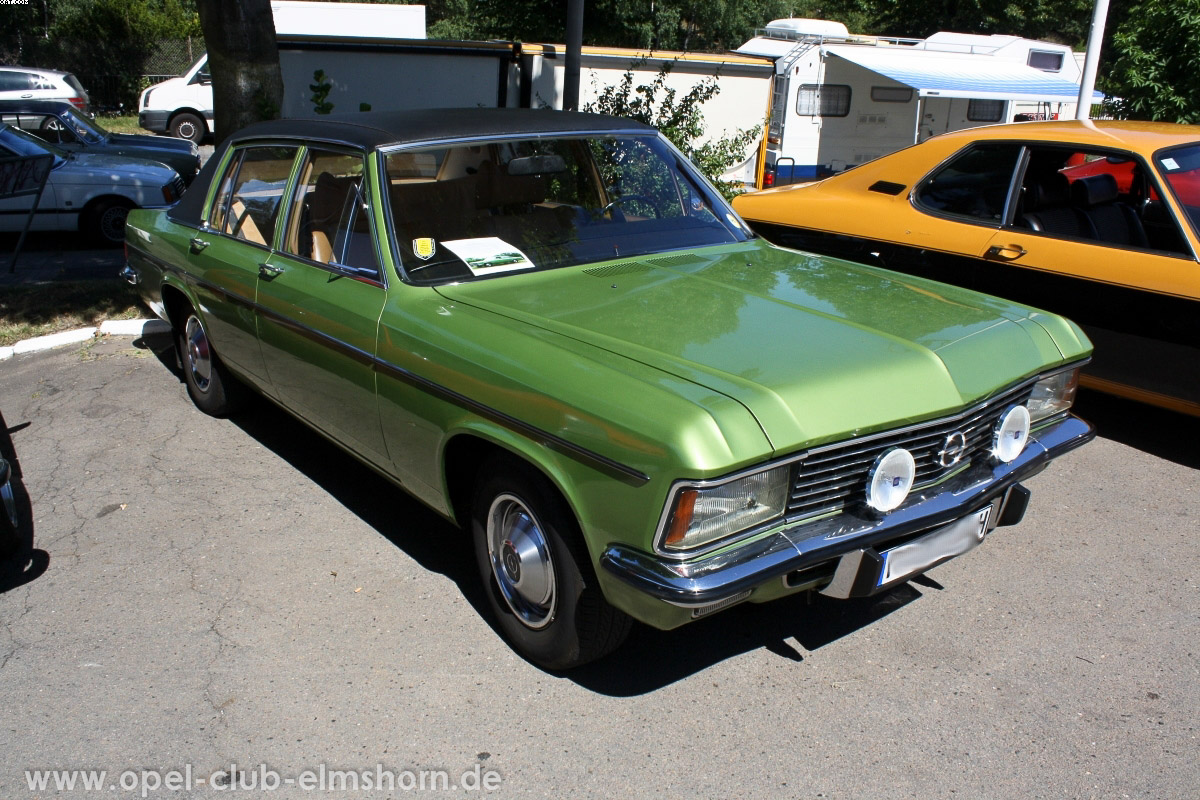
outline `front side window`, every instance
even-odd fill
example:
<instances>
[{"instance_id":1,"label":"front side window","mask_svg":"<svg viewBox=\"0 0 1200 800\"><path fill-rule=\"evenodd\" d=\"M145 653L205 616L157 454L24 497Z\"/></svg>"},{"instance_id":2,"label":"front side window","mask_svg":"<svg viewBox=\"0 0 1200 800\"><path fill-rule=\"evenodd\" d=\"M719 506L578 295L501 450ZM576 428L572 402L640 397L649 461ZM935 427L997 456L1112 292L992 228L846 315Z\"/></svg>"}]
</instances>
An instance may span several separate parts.
<instances>
[{"instance_id":1,"label":"front side window","mask_svg":"<svg viewBox=\"0 0 1200 800\"><path fill-rule=\"evenodd\" d=\"M298 148L291 146L250 146L235 152L226 168L209 219L210 226L223 233L259 245L270 247L273 240L278 210Z\"/></svg>"},{"instance_id":2,"label":"front side window","mask_svg":"<svg viewBox=\"0 0 1200 800\"><path fill-rule=\"evenodd\" d=\"M375 240L370 221L371 214L363 186L364 160L360 154L350 154L320 149L311 149L302 168L292 206L288 230L282 249L286 252L319 263L346 267L367 277L378 278L379 268Z\"/></svg>"},{"instance_id":3,"label":"front side window","mask_svg":"<svg viewBox=\"0 0 1200 800\"><path fill-rule=\"evenodd\" d=\"M518 271L540 270L744 240L748 236L723 199L656 135L605 136L522 139L402 150L385 156L392 233L407 280L430 283L491 278Z\"/></svg>"},{"instance_id":4,"label":"front side window","mask_svg":"<svg viewBox=\"0 0 1200 800\"><path fill-rule=\"evenodd\" d=\"M22 91L34 88L33 75L29 73L8 71L0 71L0 91Z\"/></svg>"},{"instance_id":5,"label":"front side window","mask_svg":"<svg viewBox=\"0 0 1200 800\"><path fill-rule=\"evenodd\" d=\"M844 117L849 114L851 97L851 87L847 85L832 85L803 84L797 89L796 112L800 116Z\"/></svg>"},{"instance_id":6,"label":"front side window","mask_svg":"<svg viewBox=\"0 0 1200 800\"><path fill-rule=\"evenodd\" d=\"M1005 209L1022 146L1015 144L994 145L979 145L957 156L930 177L924 180L916 195L917 204L927 210L943 214L967 217L992 224L1003 222Z\"/></svg>"},{"instance_id":7,"label":"front side window","mask_svg":"<svg viewBox=\"0 0 1200 800\"><path fill-rule=\"evenodd\" d=\"M1188 250L1179 228L1161 197L1153 178L1140 158L1128 153L1104 149L1080 149L1072 146L1032 145L1026 147L1025 166L1012 225L1046 236L1073 239L1131 249L1158 251L1178 255L1188 255ZM1185 170L1179 168L1181 183L1186 183ZM1192 190L1193 202L1200 203L1200 198ZM1170 184L1170 173L1164 172Z\"/></svg>"}]
</instances>

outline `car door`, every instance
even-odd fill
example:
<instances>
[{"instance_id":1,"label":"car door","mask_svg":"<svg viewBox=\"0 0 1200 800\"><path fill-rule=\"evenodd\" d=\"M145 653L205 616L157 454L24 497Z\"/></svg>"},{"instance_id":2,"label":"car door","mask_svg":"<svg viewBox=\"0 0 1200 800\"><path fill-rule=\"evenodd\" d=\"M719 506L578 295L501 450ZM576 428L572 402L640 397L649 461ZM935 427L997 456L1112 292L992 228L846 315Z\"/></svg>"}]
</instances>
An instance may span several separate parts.
<instances>
[{"instance_id":1,"label":"car door","mask_svg":"<svg viewBox=\"0 0 1200 800\"><path fill-rule=\"evenodd\" d=\"M366 159L362 153L332 148L309 148L303 155L277 250L261 269L258 286L258 332L266 368L280 403L372 463L387 467L388 459L379 420L374 366L379 318L387 293L364 184Z\"/></svg>"},{"instance_id":2,"label":"car door","mask_svg":"<svg viewBox=\"0 0 1200 800\"><path fill-rule=\"evenodd\" d=\"M199 278L195 290L214 347L226 363L249 378L269 394L273 394L259 344L256 308L260 266L269 260L278 216L299 146L265 143L234 149L223 166L206 224L191 241L189 252L190 271Z\"/></svg>"},{"instance_id":3,"label":"car door","mask_svg":"<svg viewBox=\"0 0 1200 800\"><path fill-rule=\"evenodd\" d=\"M993 282L985 289L1066 315L1085 327L1097 349L1086 379L1104 388L1136 387L1140 390L1200 403L1200 373L1193 367L1200 355L1200 269L1185 236L1146 164L1131 153L1030 144L1024 155L1019 197L1004 228L994 234L980 256L992 265Z\"/></svg>"}]
</instances>

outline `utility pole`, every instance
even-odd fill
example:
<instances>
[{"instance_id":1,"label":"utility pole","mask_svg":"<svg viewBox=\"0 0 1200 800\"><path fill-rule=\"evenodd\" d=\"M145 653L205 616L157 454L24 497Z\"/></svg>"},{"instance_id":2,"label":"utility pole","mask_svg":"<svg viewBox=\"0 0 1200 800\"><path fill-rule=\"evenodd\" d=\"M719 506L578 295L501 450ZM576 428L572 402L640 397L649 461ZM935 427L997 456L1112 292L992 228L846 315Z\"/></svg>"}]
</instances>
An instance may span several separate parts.
<instances>
[{"instance_id":1,"label":"utility pole","mask_svg":"<svg viewBox=\"0 0 1200 800\"><path fill-rule=\"evenodd\" d=\"M1077 104L1076 120L1086 120L1090 118L1097 68L1104 32L1109 5L1109 0L1096 0L1086 53L1084 67Z\"/></svg>"}]
</instances>

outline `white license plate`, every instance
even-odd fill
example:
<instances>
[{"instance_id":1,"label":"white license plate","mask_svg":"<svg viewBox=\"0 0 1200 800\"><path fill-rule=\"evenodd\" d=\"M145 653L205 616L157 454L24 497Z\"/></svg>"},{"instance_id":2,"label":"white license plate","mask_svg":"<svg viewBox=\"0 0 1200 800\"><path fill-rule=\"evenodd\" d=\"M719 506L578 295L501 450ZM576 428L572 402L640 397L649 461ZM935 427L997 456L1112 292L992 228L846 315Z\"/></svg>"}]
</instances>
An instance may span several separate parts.
<instances>
[{"instance_id":1,"label":"white license plate","mask_svg":"<svg viewBox=\"0 0 1200 800\"><path fill-rule=\"evenodd\" d=\"M988 531L988 523L994 507L990 505L980 511L951 523L921 537L881 553L884 563L877 586L883 586L910 576L929 568L940 561L960 555L972 549L982 542Z\"/></svg>"}]
</instances>

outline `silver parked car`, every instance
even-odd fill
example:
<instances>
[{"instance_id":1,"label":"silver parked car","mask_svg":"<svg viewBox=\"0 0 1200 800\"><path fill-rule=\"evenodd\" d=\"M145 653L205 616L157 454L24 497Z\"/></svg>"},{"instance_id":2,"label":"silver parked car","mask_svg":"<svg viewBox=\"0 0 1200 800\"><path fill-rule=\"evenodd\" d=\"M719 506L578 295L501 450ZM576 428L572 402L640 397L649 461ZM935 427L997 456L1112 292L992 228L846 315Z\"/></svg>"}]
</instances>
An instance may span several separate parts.
<instances>
[{"instance_id":1,"label":"silver parked car","mask_svg":"<svg viewBox=\"0 0 1200 800\"><path fill-rule=\"evenodd\" d=\"M76 77L72 74L60 71L18 66L0 66L0 100L61 100L69 103L86 114L89 110L89 95Z\"/></svg>"},{"instance_id":2,"label":"silver parked car","mask_svg":"<svg viewBox=\"0 0 1200 800\"><path fill-rule=\"evenodd\" d=\"M174 169L156 161L95 153L73 153L50 144L9 125L0 123L0 157L34 157L48 154L53 157L53 164L32 220L31 230L78 230L103 243L118 245L123 242L125 219L131 208L162 208L175 204L185 189L184 181ZM22 231L33 201L29 195L0 200L0 232Z\"/></svg>"}]
</instances>

